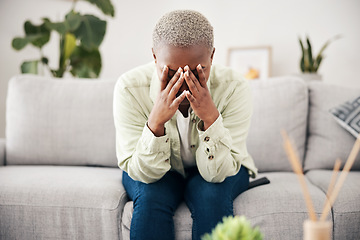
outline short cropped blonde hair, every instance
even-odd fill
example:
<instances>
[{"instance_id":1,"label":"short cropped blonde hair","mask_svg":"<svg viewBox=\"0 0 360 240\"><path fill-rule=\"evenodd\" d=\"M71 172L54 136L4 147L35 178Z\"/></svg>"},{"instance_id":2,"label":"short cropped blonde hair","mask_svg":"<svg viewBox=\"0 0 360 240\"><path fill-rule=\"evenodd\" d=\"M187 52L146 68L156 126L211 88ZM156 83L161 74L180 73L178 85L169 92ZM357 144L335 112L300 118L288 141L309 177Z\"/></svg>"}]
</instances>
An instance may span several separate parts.
<instances>
[{"instance_id":1,"label":"short cropped blonde hair","mask_svg":"<svg viewBox=\"0 0 360 240\"><path fill-rule=\"evenodd\" d=\"M200 13L196 11L190 10L177 10L168 13L161 17L157 23L154 29L153 34L153 48L155 49L165 44L174 46L179 47L187 47L195 45L203 45L209 48L212 52L214 44L214 39L213 28L207 19Z\"/></svg>"}]
</instances>

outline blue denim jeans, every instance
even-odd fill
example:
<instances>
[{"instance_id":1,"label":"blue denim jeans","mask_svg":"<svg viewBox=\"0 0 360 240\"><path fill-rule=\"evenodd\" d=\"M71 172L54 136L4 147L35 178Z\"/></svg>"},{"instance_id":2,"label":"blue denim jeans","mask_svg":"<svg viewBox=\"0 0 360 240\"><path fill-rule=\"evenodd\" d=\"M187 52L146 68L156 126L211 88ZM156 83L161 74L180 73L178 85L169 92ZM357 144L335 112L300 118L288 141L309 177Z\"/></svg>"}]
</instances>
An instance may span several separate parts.
<instances>
[{"instance_id":1,"label":"blue denim jeans","mask_svg":"<svg viewBox=\"0 0 360 240\"><path fill-rule=\"evenodd\" d=\"M131 223L130 236L131 240L140 239L154 239L158 240L167 239L175 239L173 217L176 209L184 199L191 212L191 216L193 220L192 235L192 239L199 240L203 234L210 232L223 217L233 215L233 201L237 196L248 188L249 182L248 170L243 166L237 175L226 178L222 183L209 183L203 179L196 168L187 169L188 176L185 178L177 172L170 171L163 176L159 181L149 184L147 184L131 179L126 172L123 172L123 184L130 198L134 203L134 210Z\"/></svg>"}]
</instances>

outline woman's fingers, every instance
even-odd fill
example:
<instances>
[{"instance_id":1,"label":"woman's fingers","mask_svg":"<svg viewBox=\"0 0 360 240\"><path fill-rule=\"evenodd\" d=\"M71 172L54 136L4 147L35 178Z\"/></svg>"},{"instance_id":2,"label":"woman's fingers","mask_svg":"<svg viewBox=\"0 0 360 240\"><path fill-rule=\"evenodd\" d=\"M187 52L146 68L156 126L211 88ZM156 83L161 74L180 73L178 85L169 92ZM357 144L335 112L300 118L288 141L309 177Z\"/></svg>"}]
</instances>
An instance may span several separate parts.
<instances>
[{"instance_id":1,"label":"woman's fingers","mask_svg":"<svg viewBox=\"0 0 360 240\"><path fill-rule=\"evenodd\" d=\"M191 104L194 104L196 100L192 94L188 91L185 91L186 98L188 99Z\"/></svg>"},{"instance_id":2,"label":"woman's fingers","mask_svg":"<svg viewBox=\"0 0 360 240\"><path fill-rule=\"evenodd\" d=\"M175 106L176 108L176 110L184 99L185 99L186 95L186 90L185 90L181 93L183 94L181 94L177 97L176 98L173 102L172 104L174 108Z\"/></svg>"},{"instance_id":3,"label":"woman's fingers","mask_svg":"<svg viewBox=\"0 0 360 240\"><path fill-rule=\"evenodd\" d=\"M180 89L184 81L184 74L185 73L181 72L180 76L177 81L173 86L170 91L168 96L170 100L174 99L176 96L176 95Z\"/></svg>"},{"instance_id":4,"label":"woman's fingers","mask_svg":"<svg viewBox=\"0 0 360 240\"><path fill-rule=\"evenodd\" d=\"M201 85L199 83L197 79L188 66L187 66L183 69L186 70L185 74L185 80L189 88L189 89L194 96L197 96L198 92L199 93Z\"/></svg>"},{"instance_id":5,"label":"woman's fingers","mask_svg":"<svg viewBox=\"0 0 360 240\"><path fill-rule=\"evenodd\" d=\"M167 66L165 64L162 70L162 73L160 79L160 91L163 91L166 87L168 80L168 72L169 70Z\"/></svg>"},{"instance_id":6,"label":"woman's fingers","mask_svg":"<svg viewBox=\"0 0 360 240\"><path fill-rule=\"evenodd\" d=\"M199 81L201 85L203 88L207 88L206 81L205 73L200 63L197 67L198 77L199 75Z\"/></svg>"},{"instance_id":7,"label":"woman's fingers","mask_svg":"<svg viewBox=\"0 0 360 240\"><path fill-rule=\"evenodd\" d=\"M165 90L168 95L170 91L174 85L178 80L179 79L181 74L183 71L183 70L180 66L179 68L171 79L168 83L165 89Z\"/></svg>"}]
</instances>

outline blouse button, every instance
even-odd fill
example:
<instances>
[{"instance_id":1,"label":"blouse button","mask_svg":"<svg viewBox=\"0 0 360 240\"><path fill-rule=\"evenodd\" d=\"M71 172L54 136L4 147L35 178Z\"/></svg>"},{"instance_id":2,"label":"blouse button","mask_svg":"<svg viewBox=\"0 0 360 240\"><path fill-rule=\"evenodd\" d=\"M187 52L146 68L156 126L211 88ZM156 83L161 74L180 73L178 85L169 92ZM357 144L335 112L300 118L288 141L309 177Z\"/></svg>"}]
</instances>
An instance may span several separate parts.
<instances>
[{"instance_id":1,"label":"blouse button","mask_svg":"<svg viewBox=\"0 0 360 240\"><path fill-rule=\"evenodd\" d=\"M165 142L167 143L169 140L169 138L167 138Z\"/></svg>"},{"instance_id":2,"label":"blouse button","mask_svg":"<svg viewBox=\"0 0 360 240\"><path fill-rule=\"evenodd\" d=\"M210 160L214 159L214 157L215 156L211 155L207 158Z\"/></svg>"},{"instance_id":3,"label":"blouse button","mask_svg":"<svg viewBox=\"0 0 360 240\"><path fill-rule=\"evenodd\" d=\"M190 148L195 148L195 145L191 145Z\"/></svg>"},{"instance_id":4,"label":"blouse button","mask_svg":"<svg viewBox=\"0 0 360 240\"><path fill-rule=\"evenodd\" d=\"M210 137L206 136L204 139L204 141L208 142L210 139Z\"/></svg>"},{"instance_id":5,"label":"blouse button","mask_svg":"<svg viewBox=\"0 0 360 240\"><path fill-rule=\"evenodd\" d=\"M169 162L169 159L166 159L165 162Z\"/></svg>"},{"instance_id":6,"label":"blouse button","mask_svg":"<svg viewBox=\"0 0 360 240\"><path fill-rule=\"evenodd\" d=\"M196 119L192 119L192 123L196 123Z\"/></svg>"}]
</instances>

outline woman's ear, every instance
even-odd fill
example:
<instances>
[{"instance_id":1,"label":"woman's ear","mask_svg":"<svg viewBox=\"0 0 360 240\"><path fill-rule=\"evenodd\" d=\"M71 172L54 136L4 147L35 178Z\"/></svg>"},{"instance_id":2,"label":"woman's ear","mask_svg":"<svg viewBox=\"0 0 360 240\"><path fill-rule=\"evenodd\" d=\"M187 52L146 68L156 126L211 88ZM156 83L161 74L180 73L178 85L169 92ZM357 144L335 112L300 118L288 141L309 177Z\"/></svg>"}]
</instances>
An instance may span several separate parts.
<instances>
[{"instance_id":1,"label":"woman's ear","mask_svg":"<svg viewBox=\"0 0 360 240\"><path fill-rule=\"evenodd\" d=\"M211 55L211 59L212 61L214 56L215 50L215 49L214 47Z\"/></svg>"},{"instance_id":2,"label":"woman's ear","mask_svg":"<svg viewBox=\"0 0 360 240\"><path fill-rule=\"evenodd\" d=\"M211 55L211 63L213 61L214 53L215 53L215 49L214 47Z\"/></svg>"},{"instance_id":3,"label":"woman's ear","mask_svg":"<svg viewBox=\"0 0 360 240\"><path fill-rule=\"evenodd\" d=\"M157 63L156 56L154 49L152 48L153 57L155 61L155 63Z\"/></svg>"}]
</instances>

